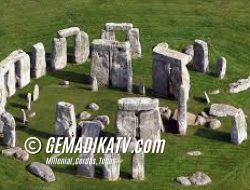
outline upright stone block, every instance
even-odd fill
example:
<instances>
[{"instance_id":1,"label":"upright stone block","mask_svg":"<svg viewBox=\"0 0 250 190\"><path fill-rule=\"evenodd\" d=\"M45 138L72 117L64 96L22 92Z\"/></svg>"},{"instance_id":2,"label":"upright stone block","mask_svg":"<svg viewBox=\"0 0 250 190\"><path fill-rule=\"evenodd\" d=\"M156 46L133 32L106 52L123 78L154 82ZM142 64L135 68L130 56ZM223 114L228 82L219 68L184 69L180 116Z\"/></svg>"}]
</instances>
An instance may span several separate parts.
<instances>
[{"instance_id":1,"label":"upright stone block","mask_svg":"<svg viewBox=\"0 0 250 190\"><path fill-rule=\"evenodd\" d=\"M105 30L102 30L101 33L101 39L111 40L115 40L115 32L113 30L109 31Z\"/></svg>"},{"instance_id":2,"label":"upright stone block","mask_svg":"<svg viewBox=\"0 0 250 190\"><path fill-rule=\"evenodd\" d=\"M81 46L80 48L82 52L80 58L80 62L85 62L87 61L90 54L90 50L89 37L87 33L83 31L81 31Z\"/></svg>"},{"instance_id":3,"label":"upright stone block","mask_svg":"<svg viewBox=\"0 0 250 190\"><path fill-rule=\"evenodd\" d=\"M67 45L66 38L55 38L53 39L52 48L53 49L52 51L51 66L53 70L59 70L65 68L67 64Z\"/></svg>"},{"instance_id":4,"label":"upright stone block","mask_svg":"<svg viewBox=\"0 0 250 190\"><path fill-rule=\"evenodd\" d=\"M144 167L144 153L142 152L138 153L133 153L132 158L132 178L138 180L144 180L145 176Z\"/></svg>"},{"instance_id":5,"label":"upright stone block","mask_svg":"<svg viewBox=\"0 0 250 190\"><path fill-rule=\"evenodd\" d=\"M107 153L103 154L103 159L107 161L105 163L104 161L103 170L103 175L104 179L108 180L109 181L115 181L119 179L120 175L120 154L118 153Z\"/></svg>"},{"instance_id":6,"label":"upright stone block","mask_svg":"<svg viewBox=\"0 0 250 190\"><path fill-rule=\"evenodd\" d=\"M201 40L195 40L193 46L194 44L194 52L193 65L196 70L200 72L205 73L209 71L209 67L208 52L208 47L207 43Z\"/></svg>"},{"instance_id":7,"label":"upright stone block","mask_svg":"<svg viewBox=\"0 0 250 190\"><path fill-rule=\"evenodd\" d=\"M144 141L144 142L149 139L154 140L160 140L161 138L160 132L163 127L163 125L161 117L159 110L151 110L149 111L142 111L139 115L139 131L140 139L143 139Z\"/></svg>"},{"instance_id":8,"label":"upright stone block","mask_svg":"<svg viewBox=\"0 0 250 190\"><path fill-rule=\"evenodd\" d=\"M98 84L108 86L110 81L110 75L111 53L112 41L108 40L102 40L98 39L93 41L91 47L92 45L92 49L91 58L92 56L91 63L91 72L90 74L92 78L95 77L96 77Z\"/></svg>"},{"instance_id":9,"label":"upright stone block","mask_svg":"<svg viewBox=\"0 0 250 190\"><path fill-rule=\"evenodd\" d=\"M59 136L72 137L76 137L76 119L74 105L66 102L58 102L56 106L56 114L55 131L55 135Z\"/></svg>"},{"instance_id":10,"label":"upright stone block","mask_svg":"<svg viewBox=\"0 0 250 190\"><path fill-rule=\"evenodd\" d=\"M122 88L120 89L125 89L130 92L132 91L133 79L132 64L131 59L130 48L130 44L127 42L113 42L112 45L113 53L112 58L111 77L111 82L113 87Z\"/></svg>"},{"instance_id":11,"label":"upright stone block","mask_svg":"<svg viewBox=\"0 0 250 190\"><path fill-rule=\"evenodd\" d=\"M31 76L37 79L45 75L46 73L46 54L44 46L41 42L34 45L33 46L32 54L31 59Z\"/></svg>"},{"instance_id":12,"label":"upright stone block","mask_svg":"<svg viewBox=\"0 0 250 190\"><path fill-rule=\"evenodd\" d=\"M178 105L178 118L177 116L179 132L181 135L185 135L187 130L187 102L188 98L189 90L186 86L182 85L181 85L179 94Z\"/></svg>"},{"instance_id":13,"label":"upright stone block","mask_svg":"<svg viewBox=\"0 0 250 190\"><path fill-rule=\"evenodd\" d=\"M219 59L218 57L216 64L217 66L216 71L216 75L219 79L223 79L224 78L226 73L227 63L226 59L224 57L220 57Z\"/></svg>"},{"instance_id":14,"label":"upright stone block","mask_svg":"<svg viewBox=\"0 0 250 190\"><path fill-rule=\"evenodd\" d=\"M129 30L127 35L129 43L130 43L131 49L131 54L132 58L137 58L141 57L141 46L139 38L139 29L137 28L133 28Z\"/></svg>"},{"instance_id":15,"label":"upright stone block","mask_svg":"<svg viewBox=\"0 0 250 190\"><path fill-rule=\"evenodd\" d=\"M77 169L77 175L78 175L89 178L94 178L95 172L95 164L93 163L94 159L94 155L91 151L90 153L82 153L79 155L79 159L80 159L85 163L78 164Z\"/></svg>"},{"instance_id":16,"label":"upright stone block","mask_svg":"<svg viewBox=\"0 0 250 190\"><path fill-rule=\"evenodd\" d=\"M3 141L6 146L11 147L15 147L16 140L16 136L15 129L16 125L14 117L9 113L8 112L4 112L1 116L1 120L3 123Z\"/></svg>"},{"instance_id":17,"label":"upright stone block","mask_svg":"<svg viewBox=\"0 0 250 190\"><path fill-rule=\"evenodd\" d=\"M247 124L246 120L245 115L242 109L238 109L238 110L234 117L233 124L231 130L231 141L234 143L239 145L240 144L245 140L247 139Z\"/></svg>"},{"instance_id":18,"label":"upright stone block","mask_svg":"<svg viewBox=\"0 0 250 190\"><path fill-rule=\"evenodd\" d=\"M87 138L88 137L94 138L99 137L100 132L102 127L102 124L100 122L96 121L83 121L79 123L79 127L80 126L82 130L81 137Z\"/></svg>"}]
</instances>

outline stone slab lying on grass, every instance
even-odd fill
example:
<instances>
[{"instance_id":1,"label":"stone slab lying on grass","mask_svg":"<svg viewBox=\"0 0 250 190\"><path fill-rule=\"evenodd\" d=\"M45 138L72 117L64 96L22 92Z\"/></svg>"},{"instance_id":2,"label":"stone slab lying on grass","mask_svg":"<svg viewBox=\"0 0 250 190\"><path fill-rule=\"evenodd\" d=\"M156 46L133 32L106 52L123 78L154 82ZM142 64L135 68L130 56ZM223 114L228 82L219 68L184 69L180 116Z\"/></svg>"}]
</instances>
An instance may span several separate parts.
<instances>
[{"instance_id":1,"label":"stone slab lying on grass","mask_svg":"<svg viewBox=\"0 0 250 190\"><path fill-rule=\"evenodd\" d=\"M246 79L241 79L236 82L229 84L229 92L232 93L236 93L246 90L250 88L250 76Z\"/></svg>"},{"instance_id":2,"label":"stone slab lying on grass","mask_svg":"<svg viewBox=\"0 0 250 190\"><path fill-rule=\"evenodd\" d=\"M206 185L212 182L211 178L206 174L202 172L198 172L200 171L196 172L192 175L189 178L190 182L194 185L200 186L202 185Z\"/></svg>"},{"instance_id":3,"label":"stone slab lying on grass","mask_svg":"<svg viewBox=\"0 0 250 190\"><path fill-rule=\"evenodd\" d=\"M56 180L54 173L51 168L47 165L42 163L37 162L33 162L27 167L29 168L27 168L29 172L35 175L43 180L47 182L52 182Z\"/></svg>"},{"instance_id":4,"label":"stone slab lying on grass","mask_svg":"<svg viewBox=\"0 0 250 190\"><path fill-rule=\"evenodd\" d=\"M177 176L176 180L178 183L184 186L190 186L191 184L190 179L189 181L188 177L182 176L178 177Z\"/></svg>"}]
</instances>

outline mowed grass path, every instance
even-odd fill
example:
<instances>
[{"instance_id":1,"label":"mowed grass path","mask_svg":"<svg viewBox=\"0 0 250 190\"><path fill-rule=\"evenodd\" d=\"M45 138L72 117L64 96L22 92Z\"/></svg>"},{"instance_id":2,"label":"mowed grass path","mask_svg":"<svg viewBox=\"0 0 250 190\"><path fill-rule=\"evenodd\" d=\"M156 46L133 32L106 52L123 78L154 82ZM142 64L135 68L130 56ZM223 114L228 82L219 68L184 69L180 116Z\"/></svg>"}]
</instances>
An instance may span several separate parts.
<instances>
[{"instance_id":1,"label":"mowed grass path","mask_svg":"<svg viewBox=\"0 0 250 190\"><path fill-rule=\"evenodd\" d=\"M78 26L89 34L91 40L99 37L101 29L106 22L130 22L140 29L140 33L143 55L141 59L133 60L134 79L135 83L145 82L147 88L151 88L152 52L152 47L161 42L167 42L171 48L180 50L195 39L203 39L209 43L209 53L211 69L211 73L206 75L191 71L191 93L189 103L189 112L198 113L206 107L205 103L200 102L201 92L217 89L221 90L222 94L210 96L212 103L226 103L242 108L248 117L247 121L250 126L250 95L249 90L238 94L227 94L227 87L229 83L250 75L249 53L250 45L250 4L248 0L232 1L234 0L216 1L189 0L185 1L177 0L166 1L162 0L150 1L131 0L127 1L88 0L82 1L78 0L62 1L51 0L45 1L24 0L20 1L11 0L7 1L0 0L0 59L4 58L13 50L21 48L29 53L32 45L40 41L45 44L47 53L51 52L51 42L57 30L73 26ZM146 155L145 165L146 169L146 180L141 182L129 180L130 164L130 155L123 155L121 180L114 182L108 182L101 179L86 179L75 176L76 172L76 166L53 166L57 181L49 184L35 177L25 170L27 163L22 163L16 160L0 156L0 189L115 189L183 189L174 180L177 176L188 175L198 170L206 172L212 179L213 183L205 187L188 187L184 189L250 189L250 141L244 142L241 146L236 146L230 143L230 133L231 121L227 119L221 119L223 126L215 132L204 127L189 127L187 136L182 137L172 134L163 134L162 136L167 142L164 154ZM89 102L97 102L102 109L92 115L107 114L111 119L111 124L106 130L107 135L114 135L114 124L118 98L129 96L134 96L121 91L103 88L96 93L92 93L87 82L90 66L89 62L83 65L69 65L65 70L52 73L38 80L33 80L31 84L18 92L14 97L8 100L7 110L17 117L21 116L20 108L26 105L25 94L31 91L35 83L38 83L41 89L41 95L39 100L31 105L37 116L31 120L28 128L17 123L17 145L22 147L25 140L30 136L39 137L46 146L46 141L54 132L55 102L62 100L75 104L76 112L80 113ZM228 64L227 77L223 80L218 80L213 76L216 58L221 55L226 57ZM44 162L47 156L44 150L39 154L31 156L30 161L37 161ZM177 106L175 101L160 99L161 106L168 106L173 110ZM71 81L69 89L58 87L57 83L64 78ZM203 154L199 157L195 158L187 156L186 152L192 150L200 150ZM96 171L100 174L99 166Z\"/></svg>"}]
</instances>

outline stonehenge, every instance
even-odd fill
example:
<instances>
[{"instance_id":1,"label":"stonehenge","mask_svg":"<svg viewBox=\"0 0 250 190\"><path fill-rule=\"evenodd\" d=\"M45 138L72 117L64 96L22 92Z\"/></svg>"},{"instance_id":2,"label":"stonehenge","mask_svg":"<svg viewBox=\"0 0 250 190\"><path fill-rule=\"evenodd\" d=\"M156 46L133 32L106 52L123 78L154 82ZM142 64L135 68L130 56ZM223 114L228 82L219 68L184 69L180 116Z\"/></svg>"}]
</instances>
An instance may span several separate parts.
<instances>
[{"instance_id":1,"label":"stonehenge","mask_svg":"<svg viewBox=\"0 0 250 190\"><path fill-rule=\"evenodd\" d=\"M244 91L250 88L250 76L246 79L241 79L236 82L229 84L229 93L238 93L242 91Z\"/></svg>"},{"instance_id":2,"label":"stonehenge","mask_svg":"<svg viewBox=\"0 0 250 190\"><path fill-rule=\"evenodd\" d=\"M209 67L208 52L208 46L206 42L201 40L195 40L193 46L194 46L194 50L193 65L194 69L200 72L205 73L209 71Z\"/></svg>"},{"instance_id":3,"label":"stonehenge","mask_svg":"<svg viewBox=\"0 0 250 190\"><path fill-rule=\"evenodd\" d=\"M124 89L130 92L132 91L133 75L131 57L130 52L129 54L130 48L130 44L127 42L120 42L102 39L98 39L93 41L91 45L92 49L91 56L92 57L91 64L91 72L90 74L93 79L95 76L99 85L110 86L118 88Z\"/></svg>"},{"instance_id":4,"label":"stonehenge","mask_svg":"<svg viewBox=\"0 0 250 190\"><path fill-rule=\"evenodd\" d=\"M118 109L116 117L116 122L117 134L118 136L135 138L138 137L141 139L145 140L149 139L154 140L160 140L160 132L163 126L159 110L159 100L155 99L140 97L132 97L130 98L123 98L118 100Z\"/></svg>"},{"instance_id":5,"label":"stonehenge","mask_svg":"<svg viewBox=\"0 0 250 190\"><path fill-rule=\"evenodd\" d=\"M75 112L74 105L66 102L62 102L62 101L57 103L56 108L55 128L55 135L58 136L72 137L76 137L76 117Z\"/></svg>"},{"instance_id":6,"label":"stonehenge","mask_svg":"<svg viewBox=\"0 0 250 190\"><path fill-rule=\"evenodd\" d=\"M232 118L231 137L231 141L235 144L239 145L240 144L245 140L247 139L247 124L246 120L245 115L242 109L238 109L232 106L224 104L212 104L210 108L209 114L214 116L221 117L226 117L228 116Z\"/></svg>"},{"instance_id":7,"label":"stonehenge","mask_svg":"<svg viewBox=\"0 0 250 190\"><path fill-rule=\"evenodd\" d=\"M69 37L73 36L74 38L74 62L79 63L83 63L88 59L89 53L89 40L88 36L85 32L80 30L80 28L76 27L71 27L69 28L63 29L58 31L57 34L57 38L56 36L53 40L52 46L53 50L51 60L51 66L53 70L59 70L64 68L67 64L67 43L66 38Z\"/></svg>"},{"instance_id":8,"label":"stonehenge","mask_svg":"<svg viewBox=\"0 0 250 190\"><path fill-rule=\"evenodd\" d=\"M15 131L16 125L14 117L9 113L7 112L5 112L1 114L1 120L3 123L3 141L6 146L11 147L15 147L16 139L16 133Z\"/></svg>"},{"instance_id":9,"label":"stonehenge","mask_svg":"<svg viewBox=\"0 0 250 190\"><path fill-rule=\"evenodd\" d=\"M133 28L133 24L129 23L106 23L104 28L102 31L101 35L101 39L116 41L115 32L116 31L120 30L126 32L126 37L125 41L129 42L131 48L130 49L130 53L132 58L137 58L141 57L141 46L139 36L139 29L137 28Z\"/></svg>"},{"instance_id":10,"label":"stonehenge","mask_svg":"<svg viewBox=\"0 0 250 190\"><path fill-rule=\"evenodd\" d=\"M46 71L47 67L46 62L46 54L45 49L43 43L40 42L34 45L33 44L33 48L31 58L31 76L37 79L38 78L42 77L42 76L46 75Z\"/></svg>"}]
</instances>

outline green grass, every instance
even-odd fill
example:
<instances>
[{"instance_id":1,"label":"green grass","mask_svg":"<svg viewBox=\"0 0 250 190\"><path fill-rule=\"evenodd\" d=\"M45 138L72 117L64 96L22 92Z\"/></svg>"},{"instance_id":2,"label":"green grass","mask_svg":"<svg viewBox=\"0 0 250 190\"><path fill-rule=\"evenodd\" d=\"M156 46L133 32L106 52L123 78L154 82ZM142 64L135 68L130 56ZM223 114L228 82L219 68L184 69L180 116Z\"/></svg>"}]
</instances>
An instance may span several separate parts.
<instances>
[{"instance_id":1,"label":"green grass","mask_svg":"<svg viewBox=\"0 0 250 190\"><path fill-rule=\"evenodd\" d=\"M248 0L224 0L219 1L211 0L204 1L200 0L159 0L149 1L137 0L121 1L75 0L65 1L49 0L45 1L39 0L6 1L0 0L0 59L4 58L13 50L21 48L28 52L32 45L40 41L45 44L47 53L51 51L51 42L57 30L72 26L78 26L88 33L91 39L99 38L101 29L106 22L130 22L140 29L140 33L143 55L141 59L133 60L134 82L138 84L143 81L147 87L151 88L152 52L152 47L158 43L166 41L174 49L180 50L195 39L203 39L209 43L209 53L211 69L211 74L206 75L191 71L191 91L189 103L189 112L198 113L208 106L198 100L203 91L207 91L219 88L223 93L210 96L212 102L229 104L242 108L248 117L247 121L250 126L250 95L249 90L238 94L227 94L227 87L229 83L250 75L249 53L250 45L250 5ZM250 142L246 141L241 146L236 146L230 143L230 134L231 120L222 118L222 126L219 130L213 131L203 127L189 127L187 136L182 137L172 134L163 134L162 137L168 141L163 155L146 155L146 181L134 181L127 178L130 169L129 156L125 154L122 166L122 179L115 182L108 182L101 179L86 179L75 176L76 166L52 166L56 176L56 182L46 183L35 177L25 170L27 163L22 163L16 160L0 156L0 189L139 189L246 189L250 189ZM17 117L21 116L20 108L24 106L26 102L24 97L27 92L31 91L35 83L38 83L41 89L41 95L39 100L32 104L32 108L37 114L28 127L17 124L17 145L23 147L24 141L30 136L39 137L45 146L46 139L54 133L54 115L56 102L60 100L67 101L75 104L76 112L80 113L89 102L97 102L102 109L92 115L107 114L111 119L111 125L105 130L114 135L114 122L118 98L130 96L125 92L105 88L101 88L96 94L90 91L90 86L86 83L89 72L90 62L83 65L69 65L65 70L52 73L38 80L33 80L30 85L18 91L13 97L8 100L7 110ZM178 185L174 180L177 176L188 175L198 170L206 172L212 179L213 183L205 187L190 187L184 188ZM223 80L216 79L212 74L215 69L215 61L218 56L224 56L228 61L227 77ZM32 155L29 162L36 161L44 162L47 156L44 151L37 155ZM175 109L177 105L175 101L161 99L159 104ZM186 152L192 150L199 150L204 154L196 158L186 156ZM56 85L62 79L69 79L71 83L69 88L61 88Z\"/></svg>"}]
</instances>

